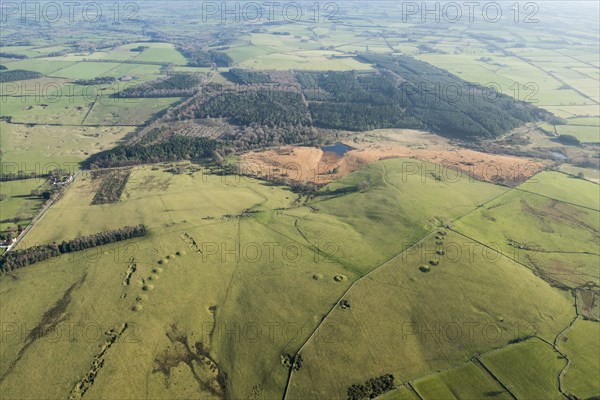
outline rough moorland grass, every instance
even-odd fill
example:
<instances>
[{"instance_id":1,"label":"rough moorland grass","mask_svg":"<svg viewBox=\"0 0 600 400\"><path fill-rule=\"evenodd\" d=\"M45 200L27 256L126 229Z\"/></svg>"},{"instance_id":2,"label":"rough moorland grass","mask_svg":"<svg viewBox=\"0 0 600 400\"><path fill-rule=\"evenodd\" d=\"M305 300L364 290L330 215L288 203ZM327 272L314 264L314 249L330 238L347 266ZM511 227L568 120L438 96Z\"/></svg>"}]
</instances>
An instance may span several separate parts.
<instances>
[{"instance_id":1,"label":"rough moorland grass","mask_svg":"<svg viewBox=\"0 0 600 400\"><path fill-rule=\"evenodd\" d=\"M578 319L565 335L559 340L558 345L560 349L564 352L571 362L563 377L564 388L567 393L571 393L581 398L590 398L600 393L600 382L596 379L590 378L600 376L600 361L598 357L600 353L600 323L581 319Z\"/></svg>"},{"instance_id":2,"label":"rough moorland grass","mask_svg":"<svg viewBox=\"0 0 600 400\"><path fill-rule=\"evenodd\" d=\"M459 232L502 251L506 255L563 285L573 287L590 282L599 283L597 245L597 237L600 227L598 212L551 199L535 194L514 190L498 198L453 224ZM587 182L580 181L585 185L595 185Z\"/></svg>"},{"instance_id":3,"label":"rough moorland grass","mask_svg":"<svg viewBox=\"0 0 600 400\"><path fill-rule=\"evenodd\" d=\"M557 378L560 371L566 364L566 360L548 344L536 338L533 338L489 354L482 357L483 362L518 398L529 399L564 399L558 390L558 383Z\"/></svg>"},{"instance_id":4,"label":"rough moorland grass","mask_svg":"<svg viewBox=\"0 0 600 400\"><path fill-rule=\"evenodd\" d=\"M289 399L325 397L330 398L344 398L349 385L391 372L399 384L442 369L459 365L477 353L483 353L534 333L551 341L569 322L574 315L573 302L568 293L553 288L516 263L456 234L449 233L440 240L433 235L421 244L386 264L353 286L344 298L352 305L347 310L337 306L321 326L320 332L335 332L333 341L311 340L301 352L304 363L302 369L292 376ZM422 272L419 266L430 265L430 272ZM437 254L437 250L444 250L444 255ZM432 260L438 260L437 265L431 265ZM440 247L435 242L444 242Z\"/></svg>"}]
</instances>

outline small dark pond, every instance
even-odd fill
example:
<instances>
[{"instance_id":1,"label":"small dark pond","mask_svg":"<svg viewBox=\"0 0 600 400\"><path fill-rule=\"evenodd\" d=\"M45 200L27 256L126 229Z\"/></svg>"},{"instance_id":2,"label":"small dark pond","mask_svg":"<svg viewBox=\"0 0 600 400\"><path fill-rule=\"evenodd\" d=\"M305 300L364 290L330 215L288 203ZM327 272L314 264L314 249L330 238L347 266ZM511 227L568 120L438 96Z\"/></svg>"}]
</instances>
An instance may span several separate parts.
<instances>
[{"instance_id":1,"label":"small dark pond","mask_svg":"<svg viewBox=\"0 0 600 400\"><path fill-rule=\"evenodd\" d=\"M353 148L342 143L337 142L333 145L331 145L325 146L321 148L324 152L333 152L340 156L342 156L347 152L353 149Z\"/></svg>"}]
</instances>

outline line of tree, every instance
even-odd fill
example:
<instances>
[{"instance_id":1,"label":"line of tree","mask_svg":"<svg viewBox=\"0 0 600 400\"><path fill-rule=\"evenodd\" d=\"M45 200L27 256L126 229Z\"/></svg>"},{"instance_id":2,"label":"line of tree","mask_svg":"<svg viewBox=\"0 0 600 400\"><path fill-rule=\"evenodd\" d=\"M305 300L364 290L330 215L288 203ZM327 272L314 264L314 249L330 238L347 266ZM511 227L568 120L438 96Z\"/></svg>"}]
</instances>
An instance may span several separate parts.
<instances>
[{"instance_id":1,"label":"line of tree","mask_svg":"<svg viewBox=\"0 0 600 400\"><path fill-rule=\"evenodd\" d=\"M566 134L560 134L557 140L561 143L565 145L576 146L580 146L581 144L580 140L576 137L572 135Z\"/></svg>"},{"instance_id":2,"label":"line of tree","mask_svg":"<svg viewBox=\"0 0 600 400\"><path fill-rule=\"evenodd\" d=\"M18 69L19 70L7 70L0 73L0 83L23 80L35 79L43 76L44 75L38 72Z\"/></svg>"},{"instance_id":3,"label":"line of tree","mask_svg":"<svg viewBox=\"0 0 600 400\"><path fill-rule=\"evenodd\" d=\"M26 55L14 53L6 52L0 52L0 58L4 58L21 59L27 59L28 57Z\"/></svg>"},{"instance_id":4,"label":"line of tree","mask_svg":"<svg viewBox=\"0 0 600 400\"><path fill-rule=\"evenodd\" d=\"M0 64L0 70L5 70L8 68L5 66Z\"/></svg>"},{"instance_id":5,"label":"line of tree","mask_svg":"<svg viewBox=\"0 0 600 400\"><path fill-rule=\"evenodd\" d=\"M95 77L97 78L89 79L80 79L75 81L74 83L80 85L94 85L111 84L117 81L118 80L114 77Z\"/></svg>"},{"instance_id":6,"label":"line of tree","mask_svg":"<svg viewBox=\"0 0 600 400\"><path fill-rule=\"evenodd\" d=\"M150 98L173 97L187 97L191 96L198 90L197 86L204 82L207 78L206 74L190 73L177 73L169 76L165 79L161 79L126 88L120 92L114 95L114 97L127 98Z\"/></svg>"},{"instance_id":7,"label":"line of tree","mask_svg":"<svg viewBox=\"0 0 600 400\"><path fill-rule=\"evenodd\" d=\"M83 163L84 166L90 168L101 168L127 166L139 164L181 160L210 157L217 146L217 142L213 139L202 137L193 137L173 136L165 140L156 143L146 144L121 145L109 150L94 154Z\"/></svg>"},{"instance_id":8,"label":"line of tree","mask_svg":"<svg viewBox=\"0 0 600 400\"><path fill-rule=\"evenodd\" d=\"M113 230L102 232L88 236L84 236L68 241L64 241L59 244L55 243L40 245L21 250L17 250L6 253L0 258L0 272L7 272L42 261L65 254L104 245L111 243L130 239L147 235L147 228L143 225L137 225L135 226L128 226Z\"/></svg>"},{"instance_id":9,"label":"line of tree","mask_svg":"<svg viewBox=\"0 0 600 400\"><path fill-rule=\"evenodd\" d=\"M50 173L43 174L39 174L33 171L28 173L22 172L15 173L9 172L11 173L6 173L0 174L0 182L14 181L19 180L38 178L46 178L50 176Z\"/></svg>"}]
</instances>

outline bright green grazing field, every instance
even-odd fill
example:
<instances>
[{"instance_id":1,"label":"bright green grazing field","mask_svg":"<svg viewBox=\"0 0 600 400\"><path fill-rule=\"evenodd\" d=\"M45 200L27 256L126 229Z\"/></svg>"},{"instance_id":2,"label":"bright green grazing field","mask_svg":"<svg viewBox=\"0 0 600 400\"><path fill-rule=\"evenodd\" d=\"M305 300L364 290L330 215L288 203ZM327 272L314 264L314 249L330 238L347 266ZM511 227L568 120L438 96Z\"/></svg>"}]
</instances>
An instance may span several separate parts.
<instances>
[{"instance_id":1,"label":"bright green grazing field","mask_svg":"<svg viewBox=\"0 0 600 400\"><path fill-rule=\"evenodd\" d=\"M596 184L562 173L549 171L545 171L536 175L519 186L520 189L546 196L555 199L596 210L600 210L600 186Z\"/></svg>"},{"instance_id":2,"label":"bright green grazing field","mask_svg":"<svg viewBox=\"0 0 600 400\"><path fill-rule=\"evenodd\" d=\"M0 232L9 227L15 228L19 225L26 226L41 208L43 204L43 200L38 197L31 197L30 194L32 190L36 189L44 183L44 179L40 178L33 178L33 179L10 181L0 183L0 194L8 196L4 200L0 201Z\"/></svg>"},{"instance_id":3,"label":"bright green grazing field","mask_svg":"<svg viewBox=\"0 0 600 400\"><path fill-rule=\"evenodd\" d=\"M292 374L288 399L325 398L344 398L347 387L387 373L393 374L398 384L429 374L435 371L459 365L477 353L483 353L505 345L513 340L535 334L551 340L568 325L574 314L573 301L568 292L556 290L523 267L497 253L489 252L482 246L448 230L446 235L432 234L416 246L399 255L355 284L341 299L349 301L350 308L335 307L320 325L316 335L308 340L300 352L304 361L302 369ZM332 333L332 340L321 340L319 333ZM465 392L481 390L476 386L466 385Z\"/></svg>"},{"instance_id":4,"label":"bright green grazing field","mask_svg":"<svg viewBox=\"0 0 600 400\"><path fill-rule=\"evenodd\" d=\"M413 385L423 399L427 400L452 399L460 400L469 399L473 400L489 398L507 400L512 399L512 397L479 363L473 362L469 362L463 366L423 378L414 382Z\"/></svg>"},{"instance_id":5,"label":"bright green grazing field","mask_svg":"<svg viewBox=\"0 0 600 400\"><path fill-rule=\"evenodd\" d=\"M558 375L567 362L550 345L536 338L526 341L483 356L482 361L500 381L504 383L519 399L537 399L558 400L564 398L558 390Z\"/></svg>"},{"instance_id":6,"label":"bright green grazing field","mask_svg":"<svg viewBox=\"0 0 600 400\"><path fill-rule=\"evenodd\" d=\"M334 257L350 268L363 274L386 261L420 239L437 226L447 223L473 210L479 205L503 193L505 188L464 178L456 182L435 180L431 173L435 174L436 166L430 163L404 159L393 159L371 164L320 190L324 195L345 188L353 188L362 183L369 182L367 191L348 194L344 196L312 200L310 207L318 213L306 213L297 219L296 227L310 241L316 243L324 237L334 237L340 246Z\"/></svg>"},{"instance_id":7,"label":"bright green grazing field","mask_svg":"<svg viewBox=\"0 0 600 400\"><path fill-rule=\"evenodd\" d=\"M562 381L566 392L574 394L581 398L590 398L600 393L600 381L591 377L596 377L600 376L600 360L597 358L600 353L600 323L581 319L578 319L574 324L561 338L558 343L559 349L564 352L571 362L567 368L563 376Z\"/></svg>"}]
</instances>

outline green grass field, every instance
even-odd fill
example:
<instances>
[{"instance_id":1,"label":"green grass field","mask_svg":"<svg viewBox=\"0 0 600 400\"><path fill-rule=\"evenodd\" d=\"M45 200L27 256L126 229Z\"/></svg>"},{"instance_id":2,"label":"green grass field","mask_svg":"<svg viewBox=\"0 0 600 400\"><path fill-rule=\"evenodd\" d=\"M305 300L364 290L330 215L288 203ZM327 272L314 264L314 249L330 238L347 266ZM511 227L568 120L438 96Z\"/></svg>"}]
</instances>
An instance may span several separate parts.
<instances>
[{"instance_id":1,"label":"green grass field","mask_svg":"<svg viewBox=\"0 0 600 400\"><path fill-rule=\"evenodd\" d=\"M423 399L428 400L448 399L465 400L475 400L488 398L499 399L512 399L511 395L482 367L478 363L470 362L464 366L444 372L429 376L415 381L413 385Z\"/></svg>"},{"instance_id":2,"label":"green grass field","mask_svg":"<svg viewBox=\"0 0 600 400\"><path fill-rule=\"evenodd\" d=\"M96 192L99 181L95 180L89 172L83 174L74 182L58 204L49 211L30 234L27 239L41 243L61 240L126 225L144 224L151 228L164 228L175 223L203 223L203 218L219 218L227 214L236 215L247 209L264 205L270 208L276 208L288 205L295 199L295 195L286 190L271 187L249 178L223 177L208 175L201 170L191 174L175 174L165 171L171 168L167 165L153 171L153 167L141 167L133 169L119 203L91 206L91 202ZM64 224L66 229L58 231L49 228L59 223Z\"/></svg>"},{"instance_id":3,"label":"green grass field","mask_svg":"<svg viewBox=\"0 0 600 400\"><path fill-rule=\"evenodd\" d=\"M405 386L400 387L395 389L377 398L381 400L417 400L419 399L415 393L409 388Z\"/></svg>"},{"instance_id":4,"label":"green grass field","mask_svg":"<svg viewBox=\"0 0 600 400\"><path fill-rule=\"evenodd\" d=\"M499 379L519 398L528 399L562 399L563 397L558 390L558 382L557 377L560 371L566 365L566 360L548 344L535 338L483 356L482 361L492 372Z\"/></svg>"},{"instance_id":5,"label":"green grass field","mask_svg":"<svg viewBox=\"0 0 600 400\"><path fill-rule=\"evenodd\" d=\"M79 169L79 163L93 153L111 148L120 143L125 136L134 129L127 127L96 127L74 126L50 126L38 125L34 126L10 124L0 121L0 129L2 133L0 137L0 144L3 150L2 162L17 165L19 169L27 171L36 170L47 171L58 166L73 171Z\"/></svg>"},{"instance_id":6,"label":"green grass field","mask_svg":"<svg viewBox=\"0 0 600 400\"><path fill-rule=\"evenodd\" d=\"M1 182L0 194L8 196L5 200L0 201L0 212L1 216L0 227L0 231L4 231L8 228L15 228L19 225L26 226L41 208L43 204L43 200L38 197L34 197L30 196L31 191L39 187L46 181L41 178L28 179L5 182ZM6 164L3 166L8 169L9 165Z\"/></svg>"},{"instance_id":7,"label":"green grass field","mask_svg":"<svg viewBox=\"0 0 600 400\"><path fill-rule=\"evenodd\" d=\"M0 275L0 399L68 398L105 399L299 400L348 398L348 387L385 374L394 374L396 388L377 399L388 400L504 399L561 400L566 394L589 400L600 394L600 328L598 314L600 211L599 170L574 166L583 159L595 160L600 132L597 8L565 7L554 1L540 5L540 24L510 23L512 9L506 8L502 23L424 23L402 21L402 4L321 3L319 22L260 21L257 25L204 20L201 7L144 2L134 20L116 23L108 6L99 24L19 24L16 16L2 26L2 52L24 55L29 59L1 56L1 66L40 72L44 77L0 84L0 127L0 153L3 170L47 172L58 167L76 171L87 157L124 143L153 117L181 102L182 98L114 99L113 91L164 77L173 72L212 72L211 83L231 83L229 68L263 69L284 80L293 75L277 71L366 71L374 68L360 60L360 52L409 55L437 66L471 83L491 84L516 100L531 102L565 120L563 125L538 122L544 130L577 136L582 146L564 146L532 125L496 142L491 137L478 143L496 154L513 138L528 138L507 151L550 157L550 152L565 152L566 160L539 159L547 168L515 189L468 179L446 181L443 167L413 159L389 159L371 163L309 195L296 193L289 187L248 177L215 175L209 159L134 166L118 202L91 205L103 180L83 170L19 244L19 249L76 238L129 225L146 224L148 236L67 254ZM44 180L0 182L0 229L28 224L44 205L41 199L29 196ZM379 145L385 142L434 152L443 146L461 148L461 142L387 132L323 132L319 128L317 140ZM229 67L190 67L177 47L225 53L233 59ZM227 160L238 160L250 146L225 141ZM117 77L118 83L93 86L74 83L99 77ZM329 5L339 7L337 24L326 19ZM289 357L302 355L300 369L289 369ZM306 4L304 19L311 17L315 4Z\"/></svg>"},{"instance_id":8,"label":"green grass field","mask_svg":"<svg viewBox=\"0 0 600 400\"><path fill-rule=\"evenodd\" d=\"M490 253L475 243L450 232L443 240L443 246L436 246L433 234L418 246L393 259L354 285L344 297L352 306L346 310L337 306L320 326L317 335L310 339L301 352L304 362L303 368L292 376L289 399L318 398L343 398L348 386L387 373L393 373L398 384L426 375L434 371L457 366L470 359L474 353L482 353L506 345L509 341L535 333L551 341L573 318L573 301L567 292L561 292L544 283L525 268L498 254ZM428 266L430 272L421 272L421 266ZM439 260L439 265L432 266L429 260ZM445 256L436 255L437 250L445 250ZM465 387L465 391L479 389Z\"/></svg>"},{"instance_id":9,"label":"green grass field","mask_svg":"<svg viewBox=\"0 0 600 400\"><path fill-rule=\"evenodd\" d=\"M581 398L591 398L600 392L600 382L589 377L600 375L600 362L597 355L600 351L600 323L578 319L574 324L558 342L559 349L564 352L571 362L562 379L566 392L575 394Z\"/></svg>"},{"instance_id":10,"label":"green grass field","mask_svg":"<svg viewBox=\"0 0 600 400\"><path fill-rule=\"evenodd\" d=\"M551 198L600 211L600 199L598 195L600 189L598 185L578 178L561 173L546 171L536 175L519 186L519 189L538 194Z\"/></svg>"},{"instance_id":11,"label":"green grass field","mask_svg":"<svg viewBox=\"0 0 600 400\"><path fill-rule=\"evenodd\" d=\"M90 111L81 125L142 125L155 114L172 106L181 100L180 98L164 98L156 99L134 98L129 99L100 97L93 105Z\"/></svg>"},{"instance_id":12,"label":"green grass field","mask_svg":"<svg viewBox=\"0 0 600 400\"><path fill-rule=\"evenodd\" d=\"M457 231L483 243L530 268L553 281L568 287L574 287L590 282L597 285L600 278L597 266L597 255L594 251L600 224L598 217L598 211L576 206L546 197L518 190L514 190L489 203L473 213L457 221L453 226ZM574 180L575 184L596 185L580 180ZM541 180L546 180L546 175L542 175ZM563 179L572 179L565 175Z\"/></svg>"}]
</instances>

